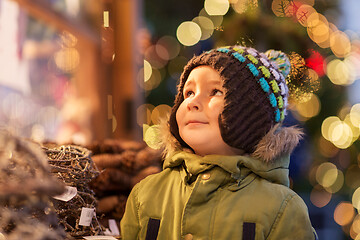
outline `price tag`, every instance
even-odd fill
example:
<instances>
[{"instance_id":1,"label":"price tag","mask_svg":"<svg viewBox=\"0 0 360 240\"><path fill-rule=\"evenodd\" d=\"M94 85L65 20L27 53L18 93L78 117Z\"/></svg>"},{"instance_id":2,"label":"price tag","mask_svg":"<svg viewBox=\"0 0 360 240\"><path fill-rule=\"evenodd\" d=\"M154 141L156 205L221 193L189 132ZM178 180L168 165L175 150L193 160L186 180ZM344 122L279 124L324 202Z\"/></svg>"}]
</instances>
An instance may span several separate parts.
<instances>
[{"instance_id":1,"label":"price tag","mask_svg":"<svg viewBox=\"0 0 360 240\"><path fill-rule=\"evenodd\" d=\"M117 225L115 220L114 219L110 219L108 220L109 224L109 227L111 232L113 236L116 236L120 235L119 229Z\"/></svg>"},{"instance_id":2,"label":"price tag","mask_svg":"<svg viewBox=\"0 0 360 240\"><path fill-rule=\"evenodd\" d=\"M91 222L95 212L95 208L87 208L83 207L81 213L80 218L79 225L86 226L90 226Z\"/></svg>"},{"instance_id":3,"label":"price tag","mask_svg":"<svg viewBox=\"0 0 360 240\"><path fill-rule=\"evenodd\" d=\"M87 240L115 240L117 239L111 236L84 236L83 238Z\"/></svg>"},{"instance_id":4,"label":"price tag","mask_svg":"<svg viewBox=\"0 0 360 240\"><path fill-rule=\"evenodd\" d=\"M62 194L57 196L53 196L53 198L58 200L67 202L69 201L76 196L77 192L77 188L76 187L66 186L66 191Z\"/></svg>"}]
</instances>

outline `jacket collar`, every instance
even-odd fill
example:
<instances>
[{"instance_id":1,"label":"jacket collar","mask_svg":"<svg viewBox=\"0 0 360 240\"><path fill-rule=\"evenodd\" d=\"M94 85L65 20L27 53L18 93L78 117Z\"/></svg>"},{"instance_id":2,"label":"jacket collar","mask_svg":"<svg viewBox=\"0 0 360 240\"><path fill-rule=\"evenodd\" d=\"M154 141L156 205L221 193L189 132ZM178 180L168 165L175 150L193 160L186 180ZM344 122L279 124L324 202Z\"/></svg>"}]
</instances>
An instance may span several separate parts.
<instances>
[{"instance_id":1,"label":"jacket collar","mask_svg":"<svg viewBox=\"0 0 360 240\"><path fill-rule=\"evenodd\" d=\"M274 162L266 163L258 159L245 155L228 156L216 155L201 156L191 153L183 151L178 151L167 157L164 162L163 169L172 168L184 165L188 173L193 176L217 166L222 169L230 175L232 179L236 180L239 184L238 185L248 177L253 176L258 176L272 182L284 185L289 187L288 171L289 161L289 157L288 155L278 159Z\"/></svg>"}]
</instances>

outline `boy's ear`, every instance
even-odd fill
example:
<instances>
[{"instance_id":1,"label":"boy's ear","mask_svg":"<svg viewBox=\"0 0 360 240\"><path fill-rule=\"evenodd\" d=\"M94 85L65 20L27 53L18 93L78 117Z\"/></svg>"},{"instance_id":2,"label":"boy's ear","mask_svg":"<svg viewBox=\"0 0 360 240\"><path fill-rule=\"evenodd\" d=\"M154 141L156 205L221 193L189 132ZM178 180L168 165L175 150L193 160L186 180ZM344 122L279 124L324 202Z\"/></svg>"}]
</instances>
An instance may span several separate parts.
<instances>
[{"instance_id":1,"label":"boy's ear","mask_svg":"<svg viewBox=\"0 0 360 240\"><path fill-rule=\"evenodd\" d=\"M252 155L253 156L266 162L270 162L274 160L283 154L290 154L298 144L300 140L301 140L303 136L303 131L299 128L294 126L290 127L280 127L280 124L276 124L260 141L257 145Z\"/></svg>"}]
</instances>

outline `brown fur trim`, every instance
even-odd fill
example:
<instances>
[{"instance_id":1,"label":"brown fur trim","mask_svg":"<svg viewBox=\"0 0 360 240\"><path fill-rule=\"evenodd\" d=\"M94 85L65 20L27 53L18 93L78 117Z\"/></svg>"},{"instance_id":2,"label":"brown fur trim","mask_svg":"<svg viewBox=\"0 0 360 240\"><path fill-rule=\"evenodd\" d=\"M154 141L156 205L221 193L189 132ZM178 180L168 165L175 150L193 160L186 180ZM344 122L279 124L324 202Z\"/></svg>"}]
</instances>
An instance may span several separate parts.
<instances>
[{"instance_id":1,"label":"brown fur trim","mask_svg":"<svg viewBox=\"0 0 360 240\"><path fill-rule=\"evenodd\" d=\"M159 131L160 145L163 152L163 157L166 157L179 150L182 150L182 147L175 137L171 134L170 130L170 126L168 121L169 117L165 118L160 119L160 122L158 127Z\"/></svg>"},{"instance_id":2,"label":"brown fur trim","mask_svg":"<svg viewBox=\"0 0 360 240\"><path fill-rule=\"evenodd\" d=\"M280 124L277 124L263 137L257 145L254 152L253 151L252 156L261 159L266 162L271 162L276 158L283 154L288 154L292 152L302 138L303 137L303 133L301 129L295 126L289 127L280 127Z\"/></svg>"}]
</instances>

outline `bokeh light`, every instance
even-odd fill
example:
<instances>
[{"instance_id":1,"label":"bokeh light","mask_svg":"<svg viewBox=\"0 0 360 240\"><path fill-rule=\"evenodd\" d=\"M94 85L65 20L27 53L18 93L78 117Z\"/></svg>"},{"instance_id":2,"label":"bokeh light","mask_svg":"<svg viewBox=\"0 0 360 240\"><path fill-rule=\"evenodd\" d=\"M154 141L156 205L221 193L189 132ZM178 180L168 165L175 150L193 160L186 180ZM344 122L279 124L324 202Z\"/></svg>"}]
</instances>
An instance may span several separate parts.
<instances>
[{"instance_id":1,"label":"bokeh light","mask_svg":"<svg viewBox=\"0 0 360 240\"><path fill-rule=\"evenodd\" d=\"M153 90L154 89L159 86L163 78L163 76L160 71L159 69L153 68L152 67L152 72L150 78L148 78L145 82L145 75L144 77L145 72L144 68L141 68L138 72L137 77L137 81L140 87L147 91Z\"/></svg>"},{"instance_id":2,"label":"bokeh light","mask_svg":"<svg viewBox=\"0 0 360 240\"><path fill-rule=\"evenodd\" d=\"M221 15L209 15L204 8L199 12L199 16L202 16L208 18L213 22L214 28L216 28L220 27L223 21L223 16Z\"/></svg>"},{"instance_id":3,"label":"bokeh light","mask_svg":"<svg viewBox=\"0 0 360 240\"><path fill-rule=\"evenodd\" d=\"M155 149L159 149L160 147L160 141L158 125L155 125L149 126L145 124L143 126L143 139L147 145L151 148Z\"/></svg>"},{"instance_id":4,"label":"bokeh light","mask_svg":"<svg viewBox=\"0 0 360 240\"><path fill-rule=\"evenodd\" d=\"M333 157L339 152L339 148L336 147L330 142L323 137L319 137L319 141L318 148L320 153L325 157L329 158Z\"/></svg>"},{"instance_id":5,"label":"bokeh light","mask_svg":"<svg viewBox=\"0 0 360 240\"><path fill-rule=\"evenodd\" d=\"M353 207L351 203L347 202L340 202L335 209L334 214L334 219L336 223L342 226L344 226L350 223L353 219L355 215L355 212Z\"/></svg>"},{"instance_id":6,"label":"bokeh light","mask_svg":"<svg viewBox=\"0 0 360 240\"><path fill-rule=\"evenodd\" d=\"M360 210L360 187L358 188L357 188L353 194L352 199L352 203L353 207L357 209L359 212Z\"/></svg>"},{"instance_id":7,"label":"bokeh light","mask_svg":"<svg viewBox=\"0 0 360 240\"><path fill-rule=\"evenodd\" d=\"M360 215L358 214L357 214L354 219L351 227L351 232L353 232L356 238L357 237L358 237L360 233Z\"/></svg>"},{"instance_id":8,"label":"bokeh light","mask_svg":"<svg viewBox=\"0 0 360 240\"><path fill-rule=\"evenodd\" d=\"M152 123L155 124L159 124L162 119L166 119L170 113L171 111L171 107L167 105L163 104L156 106L152 112L151 117Z\"/></svg>"},{"instance_id":9,"label":"bokeh light","mask_svg":"<svg viewBox=\"0 0 360 240\"><path fill-rule=\"evenodd\" d=\"M296 18L301 25L305 27L309 26L308 25L308 20L309 18L312 14L317 12L312 6L307 4L302 4L296 12ZM311 24L311 21L310 22Z\"/></svg>"},{"instance_id":10,"label":"bokeh light","mask_svg":"<svg viewBox=\"0 0 360 240\"><path fill-rule=\"evenodd\" d=\"M334 116L331 116L327 118L323 121L321 128L321 132L323 137L329 141L331 141L331 135L332 137L333 128L337 125L335 124L339 124L341 121L338 117Z\"/></svg>"},{"instance_id":11,"label":"bokeh light","mask_svg":"<svg viewBox=\"0 0 360 240\"><path fill-rule=\"evenodd\" d=\"M209 18L202 16L197 16L199 17L195 17L192 21L199 25L200 26L202 35L201 36L201 40L205 40L211 37L214 31L214 26L213 22Z\"/></svg>"},{"instance_id":12,"label":"bokeh light","mask_svg":"<svg viewBox=\"0 0 360 240\"><path fill-rule=\"evenodd\" d=\"M201 38L201 34L202 35L200 26L194 22L190 21L186 21L186 22L181 23L177 29L176 35L179 42L184 45L187 46L192 46L199 42Z\"/></svg>"},{"instance_id":13,"label":"bokeh light","mask_svg":"<svg viewBox=\"0 0 360 240\"><path fill-rule=\"evenodd\" d=\"M229 8L229 1L227 0L205 0L204 5L204 7L206 11L209 15L224 15L228 12Z\"/></svg>"},{"instance_id":14,"label":"bokeh light","mask_svg":"<svg viewBox=\"0 0 360 240\"><path fill-rule=\"evenodd\" d=\"M167 57L169 58L165 60L168 60L172 59L176 57L177 57L180 51L180 45L176 39L177 38L175 38L171 36L162 36L157 42L156 46L160 45L161 46L165 48L167 52ZM161 58L161 52L159 55L159 47L156 47L156 51Z\"/></svg>"},{"instance_id":15,"label":"bokeh light","mask_svg":"<svg viewBox=\"0 0 360 240\"><path fill-rule=\"evenodd\" d=\"M356 189L360 187L360 170L358 165L357 164L353 164L346 170L345 177L345 183L348 187L352 189Z\"/></svg>"},{"instance_id":16,"label":"bokeh light","mask_svg":"<svg viewBox=\"0 0 360 240\"><path fill-rule=\"evenodd\" d=\"M310 194L310 199L313 205L319 208L325 207L330 201L332 197L332 194L326 191L326 190L319 186L315 186L312 190Z\"/></svg>"},{"instance_id":17,"label":"bokeh light","mask_svg":"<svg viewBox=\"0 0 360 240\"><path fill-rule=\"evenodd\" d=\"M317 169L316 174L316 179L319 184L325 188L329 187L333 184L334 184L338 175L338 171L336 166L333 164L328 162L324 162L326 163L322 163Z\"/></svg>"},{"instance_id":18,"label":"bokeh light","mask_svg":"<svg viewBox=\"0 0 360 240\"><path fill-rule=\"evenodd\" d=\"M299 114L306 119L308 119L315 116L319 114L321 108L320 104L321 104L319 99L317 96L317 95L311 93L309 98L306 101L302 102L296 103L296 109Z\"/></svg>"},{"instance_id":19,"label":"bokeh light","mask_svg":"<svg viewBox=\"0 0 360 240\"><path fill-rule=\"evenodd\" d=\"M340 31L336 31L332 33L330 37L330 46L332 51L337 57L342 58L343 58L349 54L351 50L351 45L350 41L348 37L344 32Z\"/></svg>"},{"instance_id":20,"label":"bokeh light","mask_svg":"<svg viewBox=\"0 0 360 240\"><path fill-rule=\"evenodd\" d=\"M258 0L230 0L231 5L235 12L241 14L245 12L249 9L254 9L258 7Z\"/></svg>"},{"instance_id":21,"label":"bokeh light","mask_svg":"<svg viewBox=\"0 0 360 240\"><path fill-rule=\"evenodd\" d=\"M149 125L151 124L151 114L153 110L155 107L151 104L143 104L137 108L136 115L137 119L137 123L141 128L144 124Z\"/></svg>"},{"instance_id":22,"label":"bokeh light","mask_svg":"<svg viewBox=\"0 0 360 240\"><path fill-rule=\"evenodd\" d=\"M144 80L145 82L149 80L152 74L152 69L151 65L148 61L144 60Z\"/></svg>"},{"instance_id":23,"label":"bokeh light","mask_svg":"<svg viewBox=\"0 0 360 240\"><path fill-rule=\"evenodd\" d=\"M163 55L165 51L167 53L165 53L168 57L168 54L164 48L165 47L159 46L157 51L156 45L152 45L146 49L144 55L144 59L148 61L151 65L154 68L158 69L162 68L167 64L168 60L163 58L158 55L159 49L160 47L162 50L161 54L162 53Z\"/></svg>"},{"instance_id":24,"label":"bokeh light","mask_svg":"<svg viewBox=\"0 0 360 240\"><path fill-rule=\"evenodd\" d=\"M71 72L75 70L78 66L80 62L80 56L78 51L74 48L63 48L55 53L54 55L54 59L56 66L60 69L65 72Z\"/></svg>"},{"instance_id":25,"label":"bokeh light","mask_svg":"<svg viewBox=\"0 0 360 240\"><path fill-rule=\"evenodd\" d=\"M354 80L350 75L350 70L345 62L338 59L334 59L327 64L326 72L331 82L337 85L348 85L353 84Z\"/></svg>"}]
</instances>

